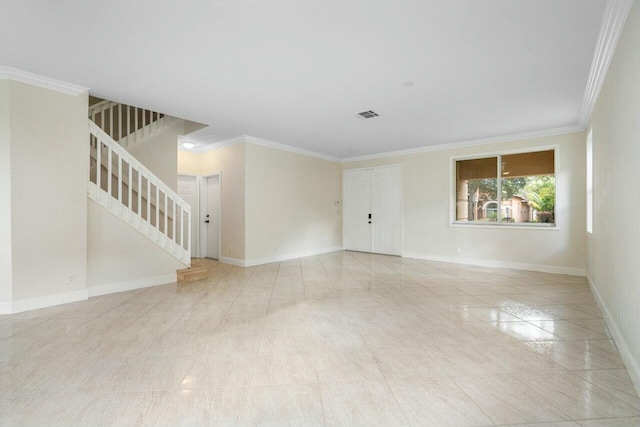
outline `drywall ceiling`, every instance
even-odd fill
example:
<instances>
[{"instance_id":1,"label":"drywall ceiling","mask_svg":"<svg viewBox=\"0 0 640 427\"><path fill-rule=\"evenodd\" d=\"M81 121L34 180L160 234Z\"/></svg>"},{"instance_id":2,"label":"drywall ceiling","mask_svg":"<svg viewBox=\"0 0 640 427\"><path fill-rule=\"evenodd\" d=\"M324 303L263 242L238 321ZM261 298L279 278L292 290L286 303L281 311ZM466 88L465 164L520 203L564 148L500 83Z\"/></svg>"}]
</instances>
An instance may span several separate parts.
<instances>
[{"instance_id":1,"label":"drywall ceiling","mask_svg":"<svg viewBox=\"0 0 640 427\"><path fill-rule=\"evenodd\" d=\"M247 134L340 158L576 125L605 5L605 0L428 0L220 1L203 0L178 2L114 0L108 2L3 0L0 4L0 64L88 87L93 95L151 109L210 125L196 135L201 142L213 142ZM364 121L355 114L371 109L380 115Z\"/></svg>"}]
</instances>

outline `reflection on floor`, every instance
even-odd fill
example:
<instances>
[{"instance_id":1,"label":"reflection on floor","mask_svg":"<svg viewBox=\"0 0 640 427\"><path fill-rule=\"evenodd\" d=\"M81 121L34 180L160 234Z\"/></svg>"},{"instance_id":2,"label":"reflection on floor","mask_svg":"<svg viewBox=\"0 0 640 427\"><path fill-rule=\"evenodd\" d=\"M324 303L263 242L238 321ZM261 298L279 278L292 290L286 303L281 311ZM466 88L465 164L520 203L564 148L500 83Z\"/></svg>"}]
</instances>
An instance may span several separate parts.
<instances>
[{"instance_id":1,"label":"reflection on floor","mask_svg":"<svg viewBox=\"0 0 640 427\"><path fill-rule=\"evenodd\" d=\"M591 425L640 425L640 402L584 278L529 272L491 269L347 252L334 253L251 268L232 267L212 261L200 261L210 269L207 281L159 286L0 318L0 425L256 425L335 426L339 425L426 426L544 423L561 426Z\"/></svg>"}]
</instances>

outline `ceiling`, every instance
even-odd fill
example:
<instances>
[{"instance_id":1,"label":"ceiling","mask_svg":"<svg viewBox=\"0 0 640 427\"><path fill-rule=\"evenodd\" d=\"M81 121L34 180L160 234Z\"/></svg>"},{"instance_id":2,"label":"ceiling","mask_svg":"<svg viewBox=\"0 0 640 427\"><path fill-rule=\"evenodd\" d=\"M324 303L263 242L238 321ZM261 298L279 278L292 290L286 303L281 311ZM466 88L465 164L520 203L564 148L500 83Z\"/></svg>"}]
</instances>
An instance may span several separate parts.
<instances>
[{"instance_id":1,"label":"ceiling","mask_svg":"<svg viewBox=\"0 0 640 427\"><path fill-rule=\"evenodd\" d=\"M93 95L147 108L210 125L193 136L201 144L248 135L340 158L573 126L577 124L606 0L421 0L279 1L241 0L143 1L115 0L99 3L82 0L51 1L3 0L0 8L0 64L88 87ZM373 109L380 117L362 120L355 113Z\"/></svg>"}]
</instances>

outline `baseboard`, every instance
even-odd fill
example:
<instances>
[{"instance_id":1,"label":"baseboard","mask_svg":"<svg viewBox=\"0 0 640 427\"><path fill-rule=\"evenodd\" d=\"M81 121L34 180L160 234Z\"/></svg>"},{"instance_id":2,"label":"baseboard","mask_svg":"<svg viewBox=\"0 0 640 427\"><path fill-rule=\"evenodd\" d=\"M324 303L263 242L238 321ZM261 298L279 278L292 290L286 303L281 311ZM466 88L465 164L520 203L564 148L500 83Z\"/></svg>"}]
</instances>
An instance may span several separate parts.
<instances>
[{"instance_id":1,"label":"baseboard","mask_svg":"<svg viewBox=\"0 0 640 427\"><path fill-rule=\"evenodd\" d=\"M424 260L446 262L469 265L493 268L500 268L540 272L578 276L582 277L586 275L586 270L581 268L577 268L554 266L533 264L509 262L493 260L488 260L472 258L455 257L436 255L408 252L404 252L402 256L406 258L411 258Z\"/></svg>"},{"instance_id":2,"label":"baseboard","mask_svg":"<svg viewBox=\"0 0 640 427\"><path fill-rule=\"evenodd\" d=\"M243 260L227 257L220 257L219 261L226 264L243 267L248 267L271 263L285 261L305 257L343 250L342 245L328 248L310 250L267 257Z\"/></svg>"},{"instance_id":3,"label":"baseboard","mask_svg":"<svg viewBox=\"0 0 640 427\"><path fill-rule=\"evenodd\" d=\"M127 291L176 282L177 278L176 272L165 275L157 276L141 279L96 286L89 286L88 291L89 296L92 297Z\"/></svg>"},{"instance_id":4,"label":"baseboard","mask_svg":"<svg viewBox=\"0 0 640 427\"><path fill-rule=\"evenodd\" d=\"M342 246L337 246L333 247L311 250L304 251L268 257L258 258L247 260L244 262L246 267L253 266L271 263L285 261L305 257L318 255L331 252L340 251L342 250Z\"/></svg>"},{"instance_id":5,"label":"baseboard","mask_svg":"<svg viewBox=\"0 0 640 427\"><path fill-rule=\"evenodd\" d=\"M244 260L236 259L237 258L223 257L219 257L219 262L235 266L244 267L246 266Z\"/></svg>"},{"instance_id":6,"label":"baseboard","mask_svg":"<svg viewBox=\"0 0 640 427\"><path fill-rule=\"evenodd\" d=\"M587 281L596 300L598 306L603 314L605 322L611 334L625 365L637 392L640 394L640 362L634 358L633 354L630 350L612 315L601 296L597 288L594 284L590 276L587 274Z\"/></svg>"},{"instance_id":7,"label":"baseboard","mask_svg":"<svg viewBox=\"0 0 640 427\"><path fill-rule=\"evenodd\" d=\"M29 299L20 300L11 302L5 302L0 305L0 314L12 314L54 306L74 302L85 300L88 298L88 293L86 289L65 293Z\"/></svg>"}]
</instances>

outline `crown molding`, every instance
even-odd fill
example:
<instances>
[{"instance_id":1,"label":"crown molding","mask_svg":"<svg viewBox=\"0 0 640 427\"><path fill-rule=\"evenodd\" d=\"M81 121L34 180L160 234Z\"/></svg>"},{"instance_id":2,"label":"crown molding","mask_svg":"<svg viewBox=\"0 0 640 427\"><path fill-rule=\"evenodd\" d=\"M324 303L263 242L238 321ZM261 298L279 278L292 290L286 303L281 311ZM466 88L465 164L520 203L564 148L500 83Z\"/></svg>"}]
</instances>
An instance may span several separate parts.
<instances>
[{"instance_id":1,"label":"crown molding","mask_svg":"<svg viewBox=\"0 0 640 427\"><path fill-rule=\"evenodd\" d=\"M586 127L596 103L621 34L623 30L626 19L633 4L633 0L608 0L604 12L588 78L578 122L579 126Z\"/></svg>"},{"instance_id":2,"label":"crown molding","mask_svg":"<svg viewBox=\"0 0 640 427\"><path fill-rule=\"evenodd\" d=\"M59 80L31 73L26 71L4 66L0 66L0 80L11 80L56 91L66 94L76 96L88 92L89 88L76 85Z\"/></svg>"},{"instance_id":3,"label":"crown molding","mask_svg":"<svg viewBox=\"0 0 640 427\"><path fill-rule=\"evenodd\" d=\"M268 140L260 138L247 135L244 135L245 142L252 144L294 153L307 156L330 161L336 162L340 162L342 160L340 158L316 152Z\"/></svg>"},{"instance_id":4,"label":"crown molding","mask_svg":"<svg viewBox=\"0 0 640 427\"><path fill-rule=\"evenodd\" d=\"M578 125L571 126L514 134L478 139L439 144L408 149L380 153L353 157L344 158L339 161L342 163L346 163L369 160L407 155L458 148L489 144L544 137L556 136L570 133L583 132L585 128Z\"/></svg>"},{"instance_id":5,"label":"crown molding","mask_svg":"<svg viewBox=\"0 0 640 427\"><path fill-rule=\"evenodd\" d=\"M184 147L179 143L177 148L181 151L196 153L202 153L216 150L240 143L252 144L289 152L325 160L336 162L341 162L339 158L300 148L248 135L242 135L232 138L214 143L188 149ZM188 142L187 138L180 142Z\"/></svg>"},{"instance_id":6,"label":"crown molding","mask_svg":"<svg viewBox=\"0 0 640 427\"><path fill-rule=\"evenodd\" d=\"M183 139L178 142L178 150L181 151L193 153L203 153L217 150L226 147L234 145L245 142L244 136L238 136L229 139L188 149L182 146L182 142L191 142L187 139Z\"/></svg>"}]
</instances>

